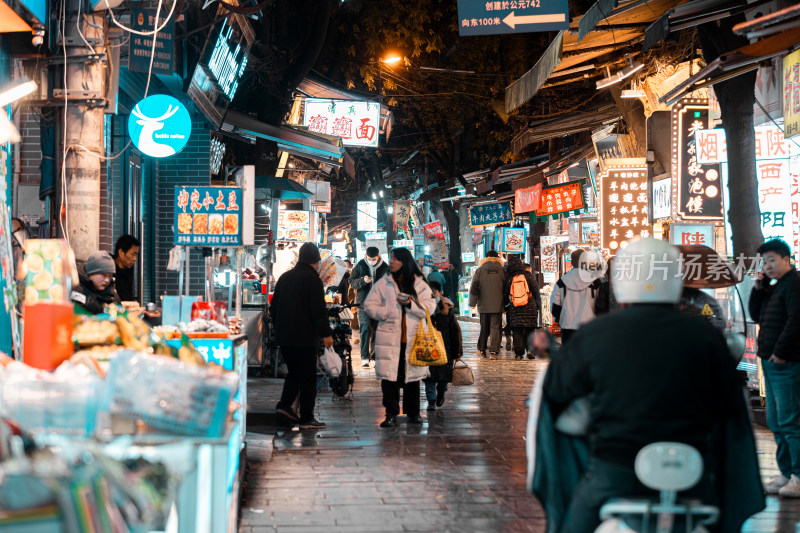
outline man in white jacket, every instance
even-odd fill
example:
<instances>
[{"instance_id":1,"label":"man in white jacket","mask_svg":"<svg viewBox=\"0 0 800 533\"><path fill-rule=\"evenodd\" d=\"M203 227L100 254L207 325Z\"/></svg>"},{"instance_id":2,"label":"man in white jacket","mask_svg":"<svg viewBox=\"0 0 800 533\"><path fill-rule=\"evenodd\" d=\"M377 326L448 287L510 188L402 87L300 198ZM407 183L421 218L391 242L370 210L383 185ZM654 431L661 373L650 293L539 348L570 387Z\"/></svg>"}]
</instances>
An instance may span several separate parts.
<instances>
[{"instance_id":1,"label":"man in white jacket","mask_svg":"<svg viewBox=\"0 0 800 533\"><path fill-rule=\"evenodd\" d=\"M579 327L595 318L595 301L600 282L598 272L602 274L596 254L579 249L572 252L571 257L573 268L561 277L554 288L551 298L551 311L554 321L559 323L561 327L562 344L567 342L571 336Z\"/></svg>"}]
</instances>

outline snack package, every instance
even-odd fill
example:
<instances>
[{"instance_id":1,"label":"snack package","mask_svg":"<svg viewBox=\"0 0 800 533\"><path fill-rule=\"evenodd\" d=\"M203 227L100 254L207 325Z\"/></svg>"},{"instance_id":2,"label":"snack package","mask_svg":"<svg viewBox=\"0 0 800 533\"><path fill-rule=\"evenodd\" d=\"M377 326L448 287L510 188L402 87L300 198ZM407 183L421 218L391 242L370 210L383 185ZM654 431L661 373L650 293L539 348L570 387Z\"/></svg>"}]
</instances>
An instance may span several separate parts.
<instances>
[{"instance_id":1,"label":"snack package","mask_svg":"<svg viewBox=\"0 0 800 533\"><path fill-rule=\"evenodd\" d=\"M343 277L347 270L347 266L343 260L331 254L327 254L320 264L319 271L319 275L322 280L324 286L338 285Z\"/></svg>"},{"instance_id":2,"label":"snack package","mask_svg":"<svg viewBox=\"0 0 800 533\"><path fill-rule=\"evenodd\" d=\"M28 239L25 245L25 257L17 275L21 279L25 279L25 303L30 305L38 303L64 303L69 301L72 288L78 284L78 276L74 258L74 254L65 241L61 239Z\"/></svg>"}]
</instances>

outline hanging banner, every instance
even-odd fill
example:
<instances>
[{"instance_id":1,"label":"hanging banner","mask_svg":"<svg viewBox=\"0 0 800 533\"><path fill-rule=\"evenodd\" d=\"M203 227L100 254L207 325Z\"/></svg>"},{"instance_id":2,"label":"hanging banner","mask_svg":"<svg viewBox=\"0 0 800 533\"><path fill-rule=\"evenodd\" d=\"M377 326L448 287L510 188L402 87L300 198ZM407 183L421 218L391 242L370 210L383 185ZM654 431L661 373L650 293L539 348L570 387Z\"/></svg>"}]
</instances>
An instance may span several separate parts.
<instances>
[{"instance_id":1,"label":"hanging banner","mask_svg":"<svg viewBox=\"0 0 800 533\"><path fill-rule=\"evenodd\" d=\"M514 214L511 201L506 201L487 204L478 205L470 207L470 224L472 228L484 226L509 224L513 222Z\"/></svg>"},{"instance_id":2,"label":"hanging banner","mask_svg":"<svg viewBox=\"0 0 800 533\"><path fill-rule=\"evenodd\" d=\"M695 138L696 133L707 128L709 109L707 99L685 99L676 104L672 111L673 141L672 149L673 159L673 187L676 193L676 202L675 209L679 217L688 220L723 221L723 197L721 187L719 164L700 163Z\"/></svg>"},{"instance_id":3,"label":"hanging banner","mask_svg":"<svg viewBox=\"0 0 800 533\"><path fill-rule=\"evenodd\" d=\"M517 214L530 212L539 209L543 184L539 182L536 186L515 190L515 198L514 207Z\"/></svg>"},{"instance_id":4,"label":"hanging banner","mask_svg":"<svg viewBox=\"0 0 800 533\"><path fill-rule=\"evenodd\" d=\"M631 167L619 168L610 167L601 175L600 186L600 220L601 246L614 254L629 241L636 237L646 237L650 235L652 229L648 219L647 169Z\"/></svg>"},{"instance_id":5,"label":"hanging banner","mask_svg":"<svg viewBox=\"0 0 800 533\"><path fill-rule=\"evenodd\" d=\"M800 133L800 50L797 50L783 57L783 85L784 89L783 96L783 113L785 132L785 137L790 138Z\"/></svg>"},{"instance_id":6,"label":"hanging banner","mask_svg":"<svg viewBox=\"0 0 800 533\"><path fill-rule=\"evenodd\" d=\"M440 220L424 225L425 236L427 240L444 240L444 235Z\"/></svg>"},{"instance_id":7,"label":"hanging banner","mask_svg":"<svg viewBox=\"0 0 800 533\"><path fill-rule=\"evenodd\" d=\"M192 187L176 186L174 192L174 241L175 245L220 246L240 246L242 242L242 189L230 187Z\"/></svg>"},{"instance_id":8,"label":"hanging banner","mask_svg":"<svg viewBox=\"0 0 800 533\"><path fill-rule=\"evenodd\" d=\"M539 208L535 212L536 218L545 218L551 215L555 220L559 214L566 213L573 211L580 211L586 207L583 191L583 179L553 186L547 186L542 188Z\"/></svg>"},{"instance_id":9,"label":"hanging banner","mask_svg":"<svg viewBox=\"0 0 800 533\"><path fill-rule=\"evenodd\" d=\"M379 120L380 106L377 102L307 98L304 104L304 124L310 131L340 137L344 146L378 147Z\"/></svg>"},{"instance_id":10,"label":"hanging banner","mask_svg":"<svg viewBox=\"0 0 800 533\"><path fill-rule=\"evenodd\" d=\"M377 231L378 225L377 218L378 210L376 201L357 201L357 231L362 231L373 232Z\"/></svg>"},{"instance_id":11,"label":"hanging banner","mask_svg":"<svg viewBox=\"0 0 800 533\"><path fill-rule=\"evenodd\" d=\"M394 226L395 230L402 228L408 228L409 224L411 205L411 201L394 201L393 210Z\"/></svg>"}]
</instances>

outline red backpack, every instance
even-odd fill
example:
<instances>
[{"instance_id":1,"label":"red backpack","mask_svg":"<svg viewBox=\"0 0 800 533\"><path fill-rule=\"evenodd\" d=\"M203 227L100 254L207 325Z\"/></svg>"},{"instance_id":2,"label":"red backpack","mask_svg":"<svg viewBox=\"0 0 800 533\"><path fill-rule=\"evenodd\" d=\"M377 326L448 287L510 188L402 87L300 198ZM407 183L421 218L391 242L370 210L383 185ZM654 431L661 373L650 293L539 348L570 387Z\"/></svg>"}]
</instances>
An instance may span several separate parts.
<instances>
[{"instance_id":1,"label":"red backpack","mask_svg":"<svg viewBox=\"0 0 800 533\"><path fill-rule=\"evenodd\" d=\"M528 283L524 274L520 273L513 277L510 290L510 301L514 307L520 307L528 304L530 296L530 289Z\"/></svg>"}]
</instances>

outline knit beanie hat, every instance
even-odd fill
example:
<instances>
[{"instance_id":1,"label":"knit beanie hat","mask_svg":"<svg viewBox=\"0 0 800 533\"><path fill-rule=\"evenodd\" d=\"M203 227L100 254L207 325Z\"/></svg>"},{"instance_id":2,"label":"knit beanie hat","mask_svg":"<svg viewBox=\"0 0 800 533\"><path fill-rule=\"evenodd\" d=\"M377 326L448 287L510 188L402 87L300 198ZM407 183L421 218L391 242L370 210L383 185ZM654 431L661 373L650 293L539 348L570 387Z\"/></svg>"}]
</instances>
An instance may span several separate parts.
<instances>
[{"instance_id":1,"label":"knit beanie hat","mask_svg":"<svg viewBox=\"0 0 800 533\"><path fill-rule=\"evenodd\" d=\"M302 245L299 251L298 259L298 263L313 264L317 263L321 261L320 253L316 245L312 243L308 242Z\"/></svg>"},{"instance_id":2,"label":"knit beanie hat","mask_svg":"<svg viewBox=\"0 0 800 533\"><path fill-rule=\"evenodd\" d=\"M84 268L86 274L89 275L100 273L107 273L112 274L116 272L116 267L113 259L109 253L102 251L95 251L89 255L85 263Z\"/></svg>"}]
</instances>

